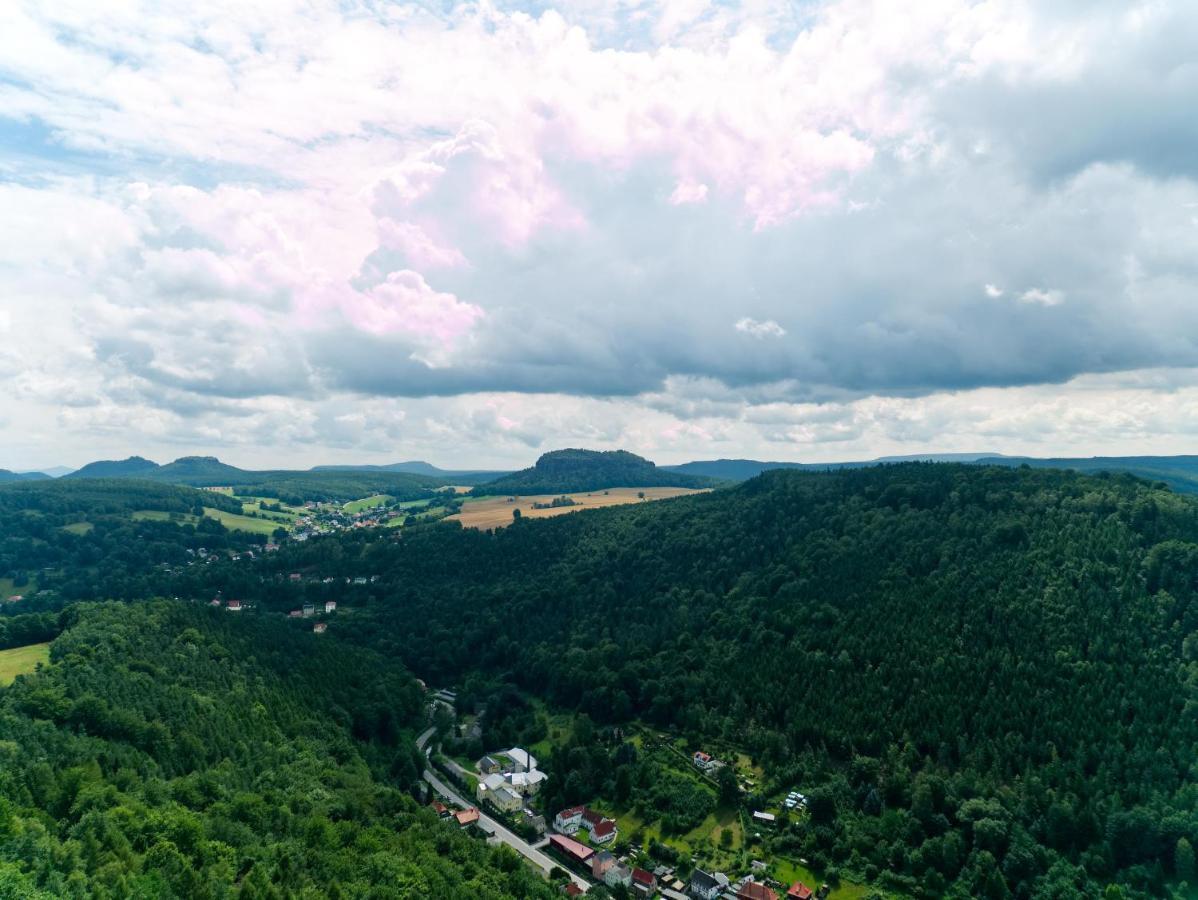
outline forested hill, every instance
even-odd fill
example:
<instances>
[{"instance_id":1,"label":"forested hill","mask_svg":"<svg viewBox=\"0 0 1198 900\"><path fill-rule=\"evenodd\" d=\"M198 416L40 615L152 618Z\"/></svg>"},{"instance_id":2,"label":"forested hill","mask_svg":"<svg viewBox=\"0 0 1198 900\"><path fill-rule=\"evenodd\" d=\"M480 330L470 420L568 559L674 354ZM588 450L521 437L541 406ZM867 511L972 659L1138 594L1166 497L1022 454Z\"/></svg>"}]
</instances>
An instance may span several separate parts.
<instances>
[{"instance_id":1,"label":"forested hill","mask_svg":"<svg viewBox=\"0 0 1198 900\"><path fill-rule=\"evenodd\" d=\"M1068 472L937 464L903 464L829 473L769 472L735 489L669 501L518 524L492 534L443 526L407 534L402 542L343 539L338 566L380 572L378 622L361 617L362 639L411 660L425 677L447 684L477 669L503 675L555 704L609 723L637 717L703 740L728 740L756 755L775 785L815 784L811 823L796 836L802 854L924 897L1094 897L1116 880L1133 896L1160 895L1170 880L1189 876L1198 823L1194 754L1198 733L1198 503L1127 476L1092 478ZM318 566L329 550L310 545L277 561L280 567Z\"/></svg>"},{"instance_id":2,"label":"forested hill","mask_svg":"<svg viewBox=\"0 0 1198 900\"><path fill-rule=\"evenodd\" d=\"M92 463L64 477L64 481L85 481L98 478L132 479L195 487L231 487L246 495L276 498L288 503L353 499L382 492L401 500L431 496L434 489L450 482L444 478L408 472L377 470L246 470L225 463L214 457L183 457L165 465L160 465L138 456L119 461L100 461Z\"/></svg>"},{"instance_id":3,"label":"forested hill","mask_svg":"<svg viewBox=\"0 0 1198 900\"><path fill-rule=\"evenodd\" d=\"M50 476L40 472L33 472L19 473L4 469L0 469L0 483L5 483L48 479Z\"/></svg>"},{"instance_id":4,"label":"forested hill","mask_svg":"<svg viewBox=\"0 0 1198 900\"><path fill-rule=\"evenodd\" d=\"M663 470L648 460L626 451L595 451L579 449L566 449L541 455L534 466L476 486L471 493L493 495L504 494L525 495L590 491L619 487L677 487L700 488L714 486L719 480Z\"/></svg>"},{"instance_id":5,"label":"forested hill","mask_svg":"<svg viewBox=\"0 0 1198 900\"><path fill-rule=\"evenodd\" d=\"M349 653L332 639L289 628L283 620L242 617L174 602L74 606L64 614L65 631L52 645L52 665L0 691L0 896L19 898L253 898L314 897L547 899L557 895L507 849L492 849L441 823L409 795L423 764L412 738L424 724L423 695L412 678L393 661L358 648Z\"/></svg>"}]
</instances>

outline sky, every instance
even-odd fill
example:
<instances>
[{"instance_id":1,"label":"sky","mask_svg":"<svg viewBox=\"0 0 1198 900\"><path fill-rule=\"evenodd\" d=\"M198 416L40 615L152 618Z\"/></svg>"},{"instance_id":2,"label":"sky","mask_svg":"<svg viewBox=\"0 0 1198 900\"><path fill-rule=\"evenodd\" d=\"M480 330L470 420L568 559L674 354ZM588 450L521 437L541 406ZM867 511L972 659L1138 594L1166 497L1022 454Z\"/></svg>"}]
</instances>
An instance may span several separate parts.
<instances>
[{"instance_id":1,"label":"sky","mask_svg":"<svg viewBox=\"0 0 1198 900\"><path fill-rule=\"evenodd\" d=\"M626 448L662 463L721 457L828 462L905 453L990 451L1041 456L1195 452L1198 405L1198 5L1184 0L718 2L617 0L532 3L58 0L51 4L13 0L0 6L0 467L24 470L139 454L160 461L206 453L249 468L425 459L446 467L520 467L556 447Z\"/></svg>"}]
</instances>

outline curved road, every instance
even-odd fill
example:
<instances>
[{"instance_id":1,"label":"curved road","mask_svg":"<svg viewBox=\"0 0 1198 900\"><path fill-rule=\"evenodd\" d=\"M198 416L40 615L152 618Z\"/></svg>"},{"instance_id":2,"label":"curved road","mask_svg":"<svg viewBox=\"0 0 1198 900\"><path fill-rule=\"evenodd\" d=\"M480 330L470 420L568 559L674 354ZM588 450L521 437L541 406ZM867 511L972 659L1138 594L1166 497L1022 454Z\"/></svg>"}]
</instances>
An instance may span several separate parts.
<instances>
[{"instance_id":1,"label":"curved road","mask_svg":"<svg viewBox=\"0 0 1198 900\"><path fill-rule=\"evenodd\" d=\"M499 822L480 811L480 822L488 827L497 838L523 856L547 874L554 866L568 872L572 881L585 891L589 890L591 884L581 877L571 872L543 852L532 846ZM465 800L448 785L430 768L426 768L422 776L437 794L465 808L477 805ZM429 728L416 739L417 747L429 758L432 749L426 746L435 733L435 728Z\"/></svg>"}]
</instances>

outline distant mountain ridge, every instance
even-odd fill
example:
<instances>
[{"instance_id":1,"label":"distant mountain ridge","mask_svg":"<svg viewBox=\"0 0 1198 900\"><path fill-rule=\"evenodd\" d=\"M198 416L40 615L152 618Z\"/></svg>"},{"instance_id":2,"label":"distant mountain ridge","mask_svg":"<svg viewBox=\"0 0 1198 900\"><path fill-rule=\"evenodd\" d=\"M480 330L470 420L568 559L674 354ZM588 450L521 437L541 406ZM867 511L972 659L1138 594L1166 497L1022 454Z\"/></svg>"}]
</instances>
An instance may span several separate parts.
<instances>
[{"instance_id":1,"label":"distant mountain ridge","mask_svg":"<svg viewBox=\"0 0 1198 900\"><path fill-rule=\"evenodd\" d=\"M0 483L6 483L50 479L48 478L52 477L42 472L22 472L20 473L5 469L0 469Z\"/></svg>"},{"instance_id":2,"label":"distant mountain ridge","mask_svg":"<svg viewBox=\"0 0 1198 900\"><path fill-rule=\"evenodd\" d=\"M256 471L243 469L224 463L212 456L186 456L163 466L137 455L124 460L94 462L63 478L70 480L98 478L137 479L194 487L230 487L249 495L277 498L289 502L353 499L374 494L387 494L403 500L432 496L432 491L449 483L448 479L395 471L322 470L318 471L276 470Z\"/></svg>"},{"instance_id":3,"label":"distant mountain ridge","mask_svg":"<svg viewBox=\"0 0 1198 900\"><path fill-rule=\"evenodd\" d=\"M714 478L671 471L656 466L653 462L625 450L599 451L580 449L564 449L543 454L534 466L476 486L472 493L483 494L524 494L566 493L624 487L675 487L698 488L711 487L720 482Z\"/></svg>"},{"instance_id":4,"label":"distant mountain ridge","mask_svg":"<svg viewBox=\"0 0 1198 900\"><path fill-rule=\"evenodd\" d=\"M701 460L661 468L668 471L735 481L744 481L773 469L795 469L811 471L826 471L913 462L953 462L974 465L1068 469L1090 474L1105 472L1127 472L1149 480L1162 482L1178 492L1198 493L1198 455L1159 456L1046 458L1004 455L996 453L931 453L905 456L891 456L868 460L819 463L775 462L740 459Z\"/></svg>"},{"instance_id":5,"label":"distant mountain ridge","mask_svg":"<svg viewBox=\"0 0 1198 900\"><path fill-rule=\"evenodd\" d=\"M310 471L350 471L395 472L420 475L458 481L464 484L474 484L511 474L511 470L446 470L422 460L415 460L381 465L362 464L354 465L321 465L313 467Z\"/></svg>"},{"instance_id":6,"label":"distant mountain ridge","mask_svg":"<svg viewBox=\"0 0 1198 900\"><path fill-rule=\"evenodd\" d=\"M65 478L99 478L143 476L160 468L159 464L139 456L131 456L123 460L107 460L95 461L87 464L75 471L63 476Z\"/></svg>"}]
</instances>

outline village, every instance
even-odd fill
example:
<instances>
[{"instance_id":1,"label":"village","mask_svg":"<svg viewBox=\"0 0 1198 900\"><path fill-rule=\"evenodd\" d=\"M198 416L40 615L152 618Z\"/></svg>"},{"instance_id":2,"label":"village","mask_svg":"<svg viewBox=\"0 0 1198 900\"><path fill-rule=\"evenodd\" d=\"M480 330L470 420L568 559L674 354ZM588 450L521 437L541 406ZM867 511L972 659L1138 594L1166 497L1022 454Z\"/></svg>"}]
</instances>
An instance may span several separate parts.
<instances>
[{"instance_id":1,"label":"village","mask_svg":"<svg viewBox=\"0 0 1198 900\"><path fill-rule=\"evenodd\" d=\"M549 875L569 876L561 888L567 897L600 892L605 896L673 900L823 900L831 894L830 885L795 878L784 881L775 876L776 867L761 859L750 860L745 871L726 872L702 866L696 858L668 862L655 858L647 841L633 840L622 834L617 818L586 802L546 811L540 800L551 774L541 769L538 758L522 746L488 752L468 766L446 755L429 756L434 765L465 793L472 793L474 802L464 807L446 803L443 796L430 804L442 819L453 819L461 828L476 829L485 839L497 843L496 822L527 838L527 857L536 850L547 855L554 865ZM694 750L688 760L697 778L709 778L728 764L703 750ZM787 814L804 812L807 797L798 790L791 790L778 805ZM773 828L779 816L764 810L745 810L747 821L759 829ZM453 691L441 690L432 693L432 708L451 710L457 698ZM477 734L477 722L452 728Z\"/></svg>"}]
</instances>

